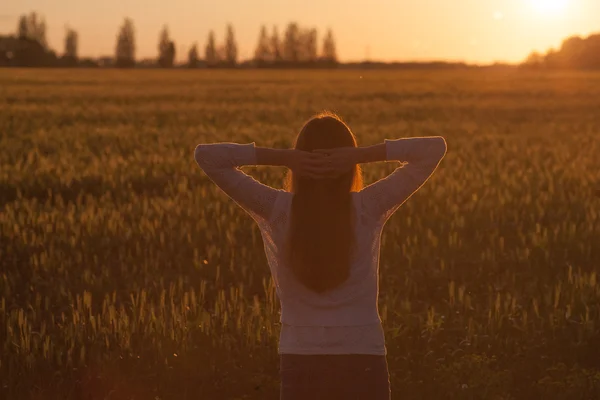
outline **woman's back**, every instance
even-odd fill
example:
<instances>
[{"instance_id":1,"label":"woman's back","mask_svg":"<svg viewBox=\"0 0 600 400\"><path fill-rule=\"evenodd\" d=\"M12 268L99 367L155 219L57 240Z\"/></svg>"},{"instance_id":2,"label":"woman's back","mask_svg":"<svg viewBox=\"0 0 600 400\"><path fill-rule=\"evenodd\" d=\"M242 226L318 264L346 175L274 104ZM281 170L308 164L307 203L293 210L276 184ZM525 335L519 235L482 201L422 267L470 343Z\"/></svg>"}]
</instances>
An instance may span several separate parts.
<instances>
[{"instance_id":1,"label":"woman's back","mask_svg":"<svg viewBox=\"0 0 600 400\"><path fill-rule=\"evenodd\" d=\"M281 318L280 353L313 354L363 353L378 354L385 353L383 334L377 308L379 251L382 228L391 215L430 177L445 154L446 146L444 139L439 137L385 140L385 160L405 162L404 166L397 168L393 173L358 192L351 193L354 216L353 229L355 240L351 258L349 278L337 287L323 293L313 291L298 280L292 271L286 245L290 231L291 207L295 194L263 185L239 170L237 166L257 164L254 143L244 145L232 144L200 145L196 150L196 160L209 176L232 198L251 215L260 227L266 255L281 305ZM366 336L372 338L358 343L356 338Z\"/></svg>"},{"instance_id":2,"label":"woman's back","mask_svg":"<svg viewBox=\"0 0 600 400\"><path fill-rule=\"evenodd\" d=\"M368 214L364 213L361 193L352 193L353 209L356 223L354 227L355 247L351 257L350 274L347 280L337 287L325 293L317 293L309 289L297 280L286 261L286 241L289 234L292 193L281 192L278 207L274 210L273 219L260 226L269 265L276 287L281 306L281 329L279 345L279 354L386 354L385 341L377 306L378 292L378 272L379 242L383 224L368 218Z\"/></svg>"},{"instance_id":3,"label":"woman's back","mask_svg":"<svg viewBox=\"0 0 600 400\"><path fill-rule=\"evenodd\" d=\"M375 220L363 209L362 192L352 193L355 244L350 256L350 273L348 279L337 287L323 293L318 293L308 288L297 279L289 266L289 256L286 252L290 228L291 205L294 194L281 191L271 219L259 223L269 265L281 303L281 323L298 326L350 326L371 324L380 322L377 312L379 243L383 222Z\"/></svg>"}]
</instances>

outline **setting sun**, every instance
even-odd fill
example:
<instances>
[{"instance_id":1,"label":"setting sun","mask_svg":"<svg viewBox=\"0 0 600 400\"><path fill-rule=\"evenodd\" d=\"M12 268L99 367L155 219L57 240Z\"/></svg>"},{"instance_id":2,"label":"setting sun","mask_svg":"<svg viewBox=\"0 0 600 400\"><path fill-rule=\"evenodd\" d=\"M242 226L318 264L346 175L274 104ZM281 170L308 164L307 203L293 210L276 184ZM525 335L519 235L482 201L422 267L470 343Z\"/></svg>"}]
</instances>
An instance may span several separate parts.
<instances>
[{"instance_id":1,"label":"setting sun","mask_svg":"<svg viewBox=\"0 0 600 400\"><path fill-rule=\"evenodd\" d=\"M569 0L529 0L532 7L536 12L540 14L551 15L559 15L565 12L569 5Z\"/></svg>"}]
</instances>

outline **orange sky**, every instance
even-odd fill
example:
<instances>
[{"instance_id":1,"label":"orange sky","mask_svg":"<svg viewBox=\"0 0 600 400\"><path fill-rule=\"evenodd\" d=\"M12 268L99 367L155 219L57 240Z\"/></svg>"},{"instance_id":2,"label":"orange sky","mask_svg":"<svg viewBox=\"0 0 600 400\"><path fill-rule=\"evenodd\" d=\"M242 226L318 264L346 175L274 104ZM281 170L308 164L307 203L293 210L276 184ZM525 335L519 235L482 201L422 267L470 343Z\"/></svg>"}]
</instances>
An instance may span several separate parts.
<instances>
[{"instance_id":1,"label":"orange sky","mask_svg":"<svg viewBox=\"0 0 600 400\"><path fill-rule=\"evenodd\" d=\"M375 60L463 60L468 62L485 63L496 61L521 61L533 50L544 51L551 47L558 47L564 37L575 34L584 35L600 31L600 0L220 0L216 1L196 0L107 0L92 2L88 0L7 0L0 8L0 33L15 32L19 15L34 10L44 15L48 25L48 40L51 47L62 54L65 26L71 26L80 33L80 56L113 55L117 30L126 16L134 20L137 38L137 58L156 57L158 37L162 24L167 24L177 47L177 59L184 60L190 45L196 40L203 50L208 30L215 29L219 41L223 39L226 23L231 22L235 28L242 58L250 57L254 52L261 24L278 25L281 32L289 21L295 20L307 27L316 27L322 34L328 26L333 29L337 40L339 58L343 61L362 60L367 56Z\"/></svg>"}]
</instances>

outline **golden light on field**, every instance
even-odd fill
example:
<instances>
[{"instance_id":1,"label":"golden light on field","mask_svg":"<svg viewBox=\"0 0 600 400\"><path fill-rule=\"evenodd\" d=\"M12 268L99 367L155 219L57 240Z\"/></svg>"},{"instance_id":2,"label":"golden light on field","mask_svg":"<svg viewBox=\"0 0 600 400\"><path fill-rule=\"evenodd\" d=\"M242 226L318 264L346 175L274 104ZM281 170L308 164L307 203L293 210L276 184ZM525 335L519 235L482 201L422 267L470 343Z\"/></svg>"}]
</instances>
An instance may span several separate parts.
<instances>
[{"instance_id":1,"label":"golden light on field","mask_svg":"<svg viewBox=\"0 0 600 400\"><path fill-rule=\"evenodd\" d=\"M557 16L564 15L568 9L570 1L568 0L528 0L532 8L537 14L551 16Z\"/></svg>"},{"instance_id":2,"label":"golden light on field","mask_svg":"<svg viewBox=\"0 0 600 400\"><path fill-rule=\"evenodd\" d=\"M282 147L290 145L295 131L313 112L331 108L347 118L363 146L403 137L438 135L446 137L450 150L433 177L388 220L381 240L379 308L388 346L393 391L410 391L414 398L447 398L460 381L471 398L511 398L584 399L600 391L598 340L600 336L600 199L590 194L599 186L600 72L523 71L511 74L502 69L401 71L340 69L336 71L182 70L59 69L37 70L0 68L0 207L0 367L16 373L0 373L0 399L47 398L105 398L109 392L120 398L185 398L198 391L200 398L260 400L279 397L278 339L281 328L278 293L265 259L262 240L255 222L193 164L195 144L223 141ZM264 167L247 171L264 183L280 188L285 171ZM367 184L389 174L395 165L380 163L363 168ZM512 23L513 12L508 7L500 25ZM415 369L431 352L440 358ZM474 44L484 48L485 38L473 36Z\"/></svg>"}]
</instances>

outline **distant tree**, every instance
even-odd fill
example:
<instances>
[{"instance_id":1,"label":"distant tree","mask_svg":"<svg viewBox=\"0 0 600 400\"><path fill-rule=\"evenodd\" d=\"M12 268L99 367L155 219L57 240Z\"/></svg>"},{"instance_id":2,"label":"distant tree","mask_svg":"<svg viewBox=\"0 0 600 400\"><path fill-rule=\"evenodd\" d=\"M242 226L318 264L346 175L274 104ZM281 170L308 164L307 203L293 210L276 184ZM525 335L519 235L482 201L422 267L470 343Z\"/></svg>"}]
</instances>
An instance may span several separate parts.
<instances>
[{"instance_id":1,"label":"distant tree","mask_svg":"<svg viewBox=\"0 0 600 400\"><path fill-rule=\"evenodd\" d=\"M197 44L195 42L190 49L188 53L188 67L193 68L197 68L199 63L198 56Z\"/></svg>"},{"instance_id":2,"label":"distant tree","mask_svg":"<svg viewBox=\"0 0 600 400\"><path fill-rule=\"evenodd\" d=\"M281 44L279 36L279 34L277 26L273 26L273 32L271 38L270 50L271 52L272 58L275 63L277 63L281 62L282 58Z\"/></svg>"},{"instance_id":3,"label":"distant tree","mask_svg":"<svg viewBox=\"0 0 600 400\"><path fill-rule=\"evenodd\" d=\"M585 60L585 54L587 45L586 41L582 38L578 36L572 36L563 41L560 51L562 60L563 59L565 66L572 68L577 68L584 67L586 63Z\"/></svg>"},{"instance_id":4,"label":"distant tree","mask_svg":"<svg viewBox=\"0 0 600 400\"><path fill-rule=\"evenodd\" d=\"M525 62L526 66L530 68L537 68L541 67L544 63L544 56L534 50L527 58Z\"/></svg>"},{"instance_id":5,"label":"distant tree","mask_svg":"<svg viewBox=\"0 0 600 400\"><path fill-rule=\"evenodd\" d=\"M172 40L169 45L168 53L170 58L169 59L170 62L169 67L173 67L175 65L176 49L175 44Z\"/></svg>"},{"instance_id":6,"label":"distant tree","mask_svg":"<svg viewBox=\"0 0 600 400\"><path fill-rule=\"evenodd\" d=\"M29 38L18 38L18 45L14 50L11 59L11 64L16 66L25 67L43 67L56 65L56 58L55 54L44 49L40 43Z\"/></svg>"},{"instance_id":7,"label":"distant tree","mask_svg":"<svg viewBox=\"0 0 600 400\"><path fill-rule=\"evenodd\" d=\"M36 12L32 12L28 15L22 15L19 19L17 33L18 38L23 39L29 39L37 42L45 49L47 49L46 30L46 23L44 18L40 18Z\"/></svg>"},{"instance_id":8,"label":"distant tree","mask_svg":"<svg viewBox=\"0 0 600 400\"><path fill-rule=\"evenodd\" d=\"M316 29L312 29L309 49L310 59L316 61L317 61L319 57L318 50L318 34Z\"/></svg>"},{"instance_id":9,"label":"distant tree","mask_svg":"<svg viewBox=\"0 0 600 400\"><path fill-rule=\"evenodd\" d=\"M337 51L336 46L335 39L331 30L329 29L324 39L323 43L322 58L326 63L333 64L337 63Z\"/></svg>"},{"instance_id":10,"label":"distant tree","mask_svg":"<svg viewBox=\"0 0 600 400\"><path fill-rule=\"evenodd\" d=\"M118 67L133 67L135 64L135 32L132 19L126 18L117 37L115 64Z\"/></svg>"},{"instance_id":11,"label":"distant tree","mask_svg":"<svg viewBox=\"0 0 600 400\"><path fill-rule=\"evenodd\" d=\"M32 12L28 15L20 15L17 28L17 39L19 42L18 48L14 51L11 62L18 66L38 67L56 65L57 63L56 54L48 49L46 38L46 24L43 18L38 17L38 13Z\"/></svg>"},{"instance_id":12,"label":"distant tree","mask_svg":"<svg viewBox=\"0 0 600 400\"><path fill-rule=\"evenodd\" d=\"M38 18L37 13L31 12L28 18L28 33L30 38L37 41L44 49L47 49L46 30L46 23L44 18Z\"/></svg>"},{"instance_id":13,"label":"distant tree","mask_svg":"<svg viewBox=\"0 0 600 400\"><path fill-rule=\"evenodd\" d=\"M549 68L556 68L559 66L560 62L558 52L554 49L553 49L548 50L548 51L544 57L543 61L543 65ZM527 66L527 62L529 59L529 57L526 61L525 66Z\"/></svg>"},{"instance_id":14,"label":"distant tree","mask_svg":"<svg viewBox=\"0 0 600 400\"><path fill-rule=\"evenodd\" d=\"M219 58L217 52L214 32L211 30L209 33L206 47L205 48L205 57L206 65L210 67L216 66L219 62Z\"/></svg>"},{"instance_id":15,"label":"distant tree","mask_svg":"<svg viewBox=\"0 0 600 400\"><path fill-rule=\"evenodd\" d=\"M306 63L308 60L308 30L305 29L300 27L297 42L297 63Z\"/></svg>"},{"instance_id":16,"label":"distant tree","mask_svg":"<svg viewBox=\"0 0 600 400\"><path fill-rule=\"evenodd\" d=\"M301 36L301 61L305 62L312 63L316 62L318 58L317 31L315 28L311 29L303 30Z\"/></svg>"},{"instance_id":17,"label":"distant tree","mask_svg":"<svg viewBox=\"0 0 600 400\"><path fill-rule=\"evenodd\" d=\"M234 29L230 23L227 27L226 37L224 51L224 59L227 65L231 66L235 66L237 64L238 52L237 42L236 44Z\"/></svg>"},{"instance_id":18,"label":"distant tree","mask_svg":"<svg viewBox=\"0 0 600 400\"><path fill-rule=\"evenodd\" d=\"M35 31L35 40L36 40L46 49L48 49L48 46L46 38L46 25L45 18L41 18L43 19L37 23L37 28Z\"/></svg>"},{"instance_id":19,"label":"distant tree","mask_svg":"<svg viewBox=\"0 0 600 400\"><path fill-rule=\"evenodd\" d=\"M78 61L78 36L77 32L70 28L68 28L66 32L64 46L64 52L63 59L67 65L76 65Z\"/></svg>"},{"instance_id":20,"label":"distant tree","mask_svg":"<svg viewBox=\"0 0 600 400\"><path fill-rule=\"evenodd\" d=\"M175 55L176 51L174 42L170 39L168 30L167 26L164 26L160 36L158 50L159 48L159 52L158 63L161 67L166 68L173 67L175 59Z\"/></svg>"},{"instance_id":21,"label":"distant tree","mask_svg":"<svg viewBox=\"0 0 600 400\"><path fill-rule=\"evenodd\" d=\"M534 52L522 63L523 67L541 66L551 69L600 69L600 34L594 34L585 38L574 36L565 39L562 44L559 50L550 49L544 56Z\"/></svg>"},{"instance_id":22,"label":"distant tree","mask_svg":"<svg viewBox=\"0 0 600 400\"><path fill-rule=\"evenodd\" d=\"M83 58L79 60L79 65L86 68L95 68L99 67L99 64L97 60L92 58Z\"/></svg>"},{"instance_id":23,"label":"distant tree","mask_svg":"<svg viewBox=\"0 0 600 400\"><path fill-rule=\"evenodd\" d=\"M267 63L271 61L272 57L270 46L269 39L267 35L267 28L263 24L261 30L257 47L255 51L254 59L259 65Z\"/></svg>"},{"instance_id":24,"label":"distant tree","mask_svg":"<svg viewBox=\"0 0 600 400\"><path fill-rule=\"evenodd\" d=\"M600 34L593 34L587 38L586 43L587 44L586 49L586 63L588 66L588 68L600 68Z\"/></svg>"},{"instance_id":25,"label":"distant tree","mask_svg":"<svg viewBox=\"0 0 600 400\"><path fill-rule=\"evenodd\" d=\"M216 65L228 64L223 60L226 60L226 48L224 44L222 44L217 46L216 53L216 61L217 59Z\"/></svg>"},{"instance_id":26,"label":"distant tree","mask_svg":"<svg viewBox=\"0 0 600 400\"><path fill-rule=\"evenodd\" d=\"M17 36L20 40L21 39L29 38L28 25L28 20L26 15L22 15L21 17L20 15L17 31Z\"/></svg>"},{"instance_id":27,"label":"distant tree","mask_svg":"<svg viewBox=\"0 0 600 400\"><path fill-rule=\"evenodd\" d=\"M297 23L292 22L288 24L285 34L283 45L283 60L288 63L298 63L299 59L300 59L301 47L300 29Z\"/></svg>"}]
</instances>

